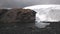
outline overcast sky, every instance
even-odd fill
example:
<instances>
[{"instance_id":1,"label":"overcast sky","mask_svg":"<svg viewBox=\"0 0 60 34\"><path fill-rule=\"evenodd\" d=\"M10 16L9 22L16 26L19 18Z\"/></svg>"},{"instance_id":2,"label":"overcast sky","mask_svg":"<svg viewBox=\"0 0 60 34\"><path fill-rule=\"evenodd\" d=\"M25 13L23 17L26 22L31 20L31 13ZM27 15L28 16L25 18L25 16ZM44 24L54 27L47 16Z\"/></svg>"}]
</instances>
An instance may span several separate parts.
<instances>
[{"instance_id":1,"label":"overcast sky","mask_svg":"<svg viewBox=\"0 0 60 34\"><path fill-rule=\"evenodd\" d=\"M4 7L11 8L17 7L21 8L27 6L35 5L44 4L60 4L60 0L0 0L0 7Z\"/></svg>"}]
</instances>

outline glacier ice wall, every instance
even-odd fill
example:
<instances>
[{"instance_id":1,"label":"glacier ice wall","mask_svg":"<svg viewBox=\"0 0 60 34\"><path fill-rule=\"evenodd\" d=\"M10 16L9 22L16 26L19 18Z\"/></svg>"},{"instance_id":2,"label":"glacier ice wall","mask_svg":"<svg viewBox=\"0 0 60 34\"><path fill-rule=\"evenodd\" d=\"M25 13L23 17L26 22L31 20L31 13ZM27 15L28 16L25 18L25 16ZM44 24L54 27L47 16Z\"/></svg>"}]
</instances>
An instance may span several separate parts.
<instances>
[{"instance_id":1,"label":"glacier ice wall","mask_svg":"<svg viewBox=\"0 0 60 34\"><path fill-rule=\"evenodd\" d=\"M36 15L36 21L35 26L37 26L39 28L43 28L50 24L51 23L44 23L41 21L52 21L50 22L55 21L59 21L60 19L59 20L60 15L59 17L60 14L60 11L56 11L56 10L60 10L60 5L36 5L32 6L24 7L24 9L29 9L33 10L37 12ZM57 15L58 17L56 17ZM59 13L59 14L58 15L58 13ZM55 14L56 14L56 15L55 16Z\"/></svg>"}]
</instances>

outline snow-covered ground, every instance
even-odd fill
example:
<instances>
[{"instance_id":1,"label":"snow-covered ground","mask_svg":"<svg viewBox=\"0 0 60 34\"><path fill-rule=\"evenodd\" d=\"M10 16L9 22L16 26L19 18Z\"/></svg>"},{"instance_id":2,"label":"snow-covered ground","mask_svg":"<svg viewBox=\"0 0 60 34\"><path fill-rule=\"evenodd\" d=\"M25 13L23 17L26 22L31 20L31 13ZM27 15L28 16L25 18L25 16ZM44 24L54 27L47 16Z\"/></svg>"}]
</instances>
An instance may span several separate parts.
<instances>
[{"instance_id":1,"label":"snow-covered ground","mask_svg":"<svg viewBox=\"0 0 60 34\"><path fill-rule=\"evenodd\" d=\"M25 7L22 9L29 9L33 10L37 12L36 15L36 19L37 23L35 23L37 27L42 28L46 26L47 25L49 25L49 23L43 23L40 21L51 21L49 22L55 21L53 22L58 21L60 21L60 5L36 5L32 6Z\"/></svg>"}]
</instances>

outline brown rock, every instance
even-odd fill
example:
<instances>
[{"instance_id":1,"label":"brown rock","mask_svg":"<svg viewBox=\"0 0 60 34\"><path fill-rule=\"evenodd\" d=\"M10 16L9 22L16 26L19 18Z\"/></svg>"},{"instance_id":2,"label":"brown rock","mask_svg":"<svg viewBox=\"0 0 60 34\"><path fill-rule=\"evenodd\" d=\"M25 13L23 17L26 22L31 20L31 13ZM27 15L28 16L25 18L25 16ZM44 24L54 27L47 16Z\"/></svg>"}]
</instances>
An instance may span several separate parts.
<instances>
[{"instance_id":1,"label":"brown rock","mask_svg":"<svg viewBox=\"0 0 60 34\"><path fill-rule=\"evenodd\" d=\"M0 20L0 22L5 23L34 23L35 21L35 16L36 12L32 10L28 9L24 9L18 8L20 9L12 9L8 10L8 12L4 14L4 15Z\"/></svg>"}]
</instances>

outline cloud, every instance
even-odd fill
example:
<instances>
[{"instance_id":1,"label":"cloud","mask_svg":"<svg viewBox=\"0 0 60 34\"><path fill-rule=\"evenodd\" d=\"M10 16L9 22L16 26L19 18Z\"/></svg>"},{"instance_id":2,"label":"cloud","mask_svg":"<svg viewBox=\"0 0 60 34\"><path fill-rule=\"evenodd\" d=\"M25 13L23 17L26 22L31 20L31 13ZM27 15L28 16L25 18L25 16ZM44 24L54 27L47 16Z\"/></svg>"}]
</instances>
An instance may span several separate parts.
<instances>
[{"instance_id":1,"label":"cloud","mask_svg":"<svg viewBox=\"0 0 60 34\"><path fill-rule=\"evenodd\" d=\"M22 7L20 8L27 6L35 5L42 4L60 4L60 0L0 0L0 7L4 7L11 8L17 7L19 8Z\"/></svg>"}]
</instances>

